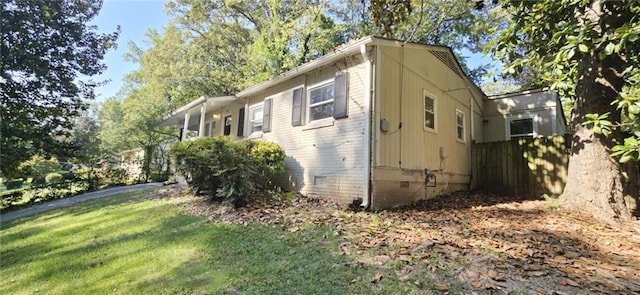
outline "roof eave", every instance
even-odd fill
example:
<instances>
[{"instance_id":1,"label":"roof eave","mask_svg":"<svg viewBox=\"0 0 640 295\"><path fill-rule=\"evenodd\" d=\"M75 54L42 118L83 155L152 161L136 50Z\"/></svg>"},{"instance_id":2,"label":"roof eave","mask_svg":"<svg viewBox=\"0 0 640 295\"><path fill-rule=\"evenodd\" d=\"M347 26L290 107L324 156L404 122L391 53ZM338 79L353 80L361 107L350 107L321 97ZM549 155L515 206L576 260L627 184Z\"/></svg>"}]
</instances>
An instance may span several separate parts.
<instances>
[{"instance_id":1,"label":"roof eave","mask_svg":"<svg viewBox=\"0 0 640 295\"><path fill-rule=\"evenodd\" d=\"M376 37L368 36L348 44L344 47L339 47L333 52L299 66L291 70L277 76L269 80L247 88L244 90L236 94L236 97L243 98L253 95L287 80L306 73L318 68L335 62L345 57L359 52L361 46L373 43Z\"/></svg>"}]
</instances>

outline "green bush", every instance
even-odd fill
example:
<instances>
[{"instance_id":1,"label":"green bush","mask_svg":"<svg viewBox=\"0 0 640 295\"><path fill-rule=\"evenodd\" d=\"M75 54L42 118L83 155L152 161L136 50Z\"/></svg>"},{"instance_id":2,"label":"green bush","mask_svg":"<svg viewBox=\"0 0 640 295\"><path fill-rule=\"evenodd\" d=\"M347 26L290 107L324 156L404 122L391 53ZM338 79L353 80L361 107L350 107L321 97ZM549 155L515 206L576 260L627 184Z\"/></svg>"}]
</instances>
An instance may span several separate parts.
<instances>
[{"instance_id":1,"label":"green bush","mask_svg":"<svg viewBox=\"0 0 640 295\"><path fill-rule=\"evenodd\" d=\"M256 183L262 188L273 188L273 183L272 181L273 177L280 173L284 172L285 168L285 162L286 154L282 148L276 143L265 141L248 141L247 143L250 149L249 156L255 163L259 178Z\"/></svg>"},{"instance_id":2,"label":"green bush","mask_svg":"<svg viewBox=\"0 0 640 295\"><path fill-rule=\"evenodd\" d=\"M5 186L7 190L10 190L17 189L21 188L24 182L24 180L20 178L18 179L13 179L7 182Z\"/></svg>"},{"instance_id":3,"label":"green bush","mask_svg":"<svg viewBox=\"0 0 640 295\"><path fill-rule=\"evenodd\" d=\"M56 158L45 159L43 156L35 155L29 159L19 164L18 169L18 173L24 177L29 176L33 177L39 175L44 175L61 170L62 170L62 166Z\"/></svg>"},{"instance_id":4,"label":"green bush","mask_svg":"<svg viewBox=\"0 0 640 295\"><path fill-rule=\"evenodd\" d=\"M79 168L74 171L75 177L78 181L84 182L87 186L87 190L91 190L90 191L98 189L101 185L105 183L105 177L102 171L98 169L86 168Z\"/></svg>"},{"instance_id":5,"label":"green bush","mask_svg":"<svg viewBox=\"0 0 640 295\"><path fill-rule=\"evenodd\" d=\"M35 176L34 176L31 183L32 185L36 185L38 186L46 184L46 182L45 175L37 175Z\"/></svg>"},{"instance_id":6,"label":"green bush","mask_svg":"<svg viewBox=\"0 0 640 295\"><path fill-rule=\"evenodd\" d=\"M2 209L7 208L12 206L12 204L21 200L23 196L24 192L23 190L14 190L16 191L7 192L0 194L0 206Z\"/></svg>"},{"instance_id":7,"label":"green bush","mask_svg":"<svg viewBox=\"0 0 640 295\"><path fill-rule=\"evenodd\" d=\"M127 172L125 169L117 167L110 167L103 173L104 177L104 184L107 185L116 185L125 184L127 180Z\"/></svg>"},{"instance_id":8,"label":"green bush","mask_svg":"<svg viewBox=\"0 0 640 295\"><path fill-rule=\"evenodd\" d=\"M231 203L237 207L244 206L249 198L256 190L264 188L266 184L270 184L274 174L284 169L284 151L277 144L246 141L231 141L228 137L213 137L201 138L197 140L178 143L171 148L170 153L174 155L179 164L177 169L186 176L190 185L199 193L205 193L211 196Z\"/></svg>"},{"instance_id":9,"label":"green bush","mask_svg":"<svg viewBox=\"0 0 640 295\"><path fill-rule=\"evenodd\" d=\"M62 175L61 174L56 172L51 172L53 173L48 173L45 178L46 183L48 184L52 184L61 182L63 179Z\"/></svg>"}]
</instances>

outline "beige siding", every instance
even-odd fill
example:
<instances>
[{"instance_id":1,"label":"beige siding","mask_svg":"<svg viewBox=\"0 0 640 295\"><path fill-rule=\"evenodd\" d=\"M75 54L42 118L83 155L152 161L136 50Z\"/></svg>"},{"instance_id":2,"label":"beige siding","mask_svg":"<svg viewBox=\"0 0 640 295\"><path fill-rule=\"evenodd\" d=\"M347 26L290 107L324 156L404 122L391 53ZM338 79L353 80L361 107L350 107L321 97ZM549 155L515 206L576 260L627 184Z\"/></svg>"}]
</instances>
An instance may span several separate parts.
<instances>
[{"instance_id":1,"label":"beige siding","mask_svg":"<svg viewBox=\"0 0 640 295\"><path fill-rule=\"evenodd\" d=\"M378 80L376 95L377 108L375 122L388 121L390 127L388 132L377 131L375 166L373 174L373 206L377 208L390 206L410 200L432 196L440 192L464 188L469 183L471 130L471 93L463 79L452 71L425 48L397 48L380 46L376 72ZM436 132L424 129L424 90L436 98ZM459 142L456 138L456 110L463 112L465 117L465 142ZM424 169L436 171L438 187L423 189ZM441 148L446 155L445 159L440 157ZM479 123L478 119L474 117L474 123ZM374 127L379 129L379 123ZM476 110L479 114L483 110Z\"/></svg>"},{"instance_id":2,"label":"beige siding","mask_svg":"<svg viewBox=\"0 0 640 295\"><path fill-rule=\"evenodd\" d=\"M342 203L364 198L362 194L364 181L364 158L363 154L364 138L364 83L367 78L362 57L356 55L332 66L319 69L304 76L299 76L247 98L247 105L258 103L268 98L272 98L272 132L249 134L251 139L272 141L281 145L287 153L286 165L288 174L284 178L286 187L307 195L314 195L331 198ZM292 117L292 104L293 90L304 86L303 103L305 107L308 87L326 81L330 81L340 72L348 72L348 118L336 120L332 118L325 119L321 122L304 123L300 126L293 127L291 123Z\"/></svg>"},{"instance_id":3,"label":"beige siding","mask_svg":"<svg viewBox=\"0 0 640 295\"><path fill-rule=\"evenodd\" d=\"M541 91L531 93L519 95L511 95L503 97L497 97L489 99L484 102L485 115L483 124L484 142L501 141L510 139L507 127L510 118L534 117L538 136L563 135L566 129L560 118L561 114L557 110L563 110L552 91Z\"/></svg>"}]
</instances>

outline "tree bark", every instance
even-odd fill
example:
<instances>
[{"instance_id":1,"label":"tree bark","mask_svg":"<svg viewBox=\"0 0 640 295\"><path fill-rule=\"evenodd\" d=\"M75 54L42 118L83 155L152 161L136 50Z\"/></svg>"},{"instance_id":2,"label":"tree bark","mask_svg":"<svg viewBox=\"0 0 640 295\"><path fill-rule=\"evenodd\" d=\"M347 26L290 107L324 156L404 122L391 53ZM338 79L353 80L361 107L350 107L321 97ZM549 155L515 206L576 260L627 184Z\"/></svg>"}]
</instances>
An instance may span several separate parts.
<instances>
[{"instance_id":1,"label":"tree bark","mask_svg":"<svg viewBox=\"0 0 640 295\"><path fill-rule=\"evenodd\" d=\"M595 52L590 52L580 61L578 71L581 75L578 79L576 89L576 100L572 117L572 128L574 132L571 148L566 187L560 201L560 206L566 209L585 211L589 212L595 217L602 220L611 221L616 219L627 220L632 219L632 213L636 208L632 201L637 198L637 191L635 196L630 194L636 190L633 178L622 172L630 168L635 169L636 165L628 165L624 168L617 160L610 156L611 148L622 139L623 135L618 131L614 129L612 135L608 137L593 132L590 126L581 125L586 119L585 115L591 113L605 114L610 111L609 120L613 122L620 122L620 114L611 103L619 94L624 82L620 74L624 64L623 57L612 55L600 61Z\"/></svg>"}]
</instances>

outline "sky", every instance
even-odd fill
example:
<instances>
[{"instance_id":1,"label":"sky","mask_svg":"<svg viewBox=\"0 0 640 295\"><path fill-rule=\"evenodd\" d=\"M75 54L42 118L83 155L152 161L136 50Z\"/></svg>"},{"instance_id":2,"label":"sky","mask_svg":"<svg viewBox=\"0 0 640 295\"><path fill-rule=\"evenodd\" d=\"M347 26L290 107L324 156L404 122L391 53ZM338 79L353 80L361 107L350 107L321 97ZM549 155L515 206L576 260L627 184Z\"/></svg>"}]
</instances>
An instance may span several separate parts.
<instances>
[{"instance_id":1,"label":"sky","mask_svg":"<svg viewBox=\"0 0 640 295\"><path fill-rule=\"evenodd\" d=\"M97 100L102 101L115 95L123 84L122 80L126 74L132 72L137 68L137 64L126 62L123 56L128 50L128 42L133 41L143 49L147 48L145 33L151 28L162 31L163 27L168 23L170 18L164 12L164 6L165 0L105 0L99 14L90 24L98 26L98 32L110 33L116 30L119 24L121 28L121 32L117 42L118 45L116 50L110 50L105 57L104 62L107 66L107 70L102 75L92 78L97 81L110 79L108 84L96 89Z\"/></svg>"}]
</instances>

